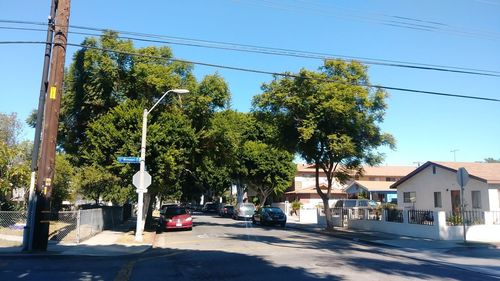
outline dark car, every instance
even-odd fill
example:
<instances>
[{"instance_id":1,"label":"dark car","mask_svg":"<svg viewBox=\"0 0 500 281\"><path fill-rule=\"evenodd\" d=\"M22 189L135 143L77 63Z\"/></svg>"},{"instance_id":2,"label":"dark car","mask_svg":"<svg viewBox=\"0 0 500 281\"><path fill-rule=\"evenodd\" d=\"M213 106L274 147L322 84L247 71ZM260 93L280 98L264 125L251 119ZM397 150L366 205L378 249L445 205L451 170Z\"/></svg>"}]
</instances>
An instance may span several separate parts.
<instances>
[{"instance_id":1,"label":"dark car","mask_svg":"<svg viewBox=\"0 0 500 281\"><path fill-rule=\"evenodd\" d=\"M234 212L234 206L230 205L221 205L221 207L219 209L219 216L224 217L232 217Z\"/></svg>"},{"instance_id":2,"label":"dark car","mask_svg":"<svg viewBox=\"0 0 500 281\"><path fill-rule=\"evenodd\" d=\"M172 206L164 209L160 217L159 222L159 230L161 231L165 229L186 229L191 230L193 225L192 217L189 211L184 207L176 206Z\"/></svg>"},{"instance_id":3,"label":"dark car","mask_svg":"<svg viewBox=\"0 0 500 281\"><path fill-rule=\"evenodd\" d=\"M264 207L255 212L252 218L252 223L257 224L255 223L259 223L262 225L274 225L278 224L283 227L287 224L286 223L287 218L283 211L280 208L276 207Z\"/></svg>"},{"instance_id":4,"label":"dark car","mask_svg":"<svg viewBox=\"0 0 500 281\"><path fill-rule=\"evenodd\" d=\"M213 213L217 212L217 204L212 202L206 202L202 210L204 212L208 212Z\"/></svg>"}]
</instances>

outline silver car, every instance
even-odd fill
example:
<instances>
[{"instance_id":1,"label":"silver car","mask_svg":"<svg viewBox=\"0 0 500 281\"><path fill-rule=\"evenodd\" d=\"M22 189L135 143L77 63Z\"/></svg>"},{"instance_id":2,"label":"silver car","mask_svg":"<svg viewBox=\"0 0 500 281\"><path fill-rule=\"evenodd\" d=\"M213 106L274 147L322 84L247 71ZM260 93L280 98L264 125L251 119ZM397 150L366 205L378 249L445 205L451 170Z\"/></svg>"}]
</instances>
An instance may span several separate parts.
<instances>
[{"instance_id":1,"label":"silver car","mask_svg":"<svg viewBox=\"0 0 500 281\"><path fill-rule=\"evenodd\" d=\"M233 219L237 219L235 220L242 219L251 219L255 212L256 208L254 204L252 203L240 203L235 206L233 214Z\"/></svg>"}]
</instances>

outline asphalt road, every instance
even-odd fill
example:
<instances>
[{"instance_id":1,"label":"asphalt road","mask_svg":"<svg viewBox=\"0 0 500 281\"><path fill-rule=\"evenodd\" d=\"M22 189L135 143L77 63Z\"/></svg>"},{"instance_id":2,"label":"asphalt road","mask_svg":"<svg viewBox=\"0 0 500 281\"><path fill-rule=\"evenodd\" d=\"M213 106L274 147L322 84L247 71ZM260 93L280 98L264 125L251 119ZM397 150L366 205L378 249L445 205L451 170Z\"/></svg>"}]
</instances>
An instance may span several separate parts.
<instances>
[{"instance_id":1,"label":"asphalt road","mask_svg":"<svg viewBox=\"0 0 500 281\"><path fill-rule=\"evenodd\" d=\"M450 266L419 260L411 259L397 254L396 250L339 239L288 228L254 226L251 222L237 221L206 215L195 215L193 231L171 231L158 234L154 248L140 255L116 257L37 256L0 257L0 280L205 280L371 280L498 280L488 276Z\"/></svg>"}]
</instances>

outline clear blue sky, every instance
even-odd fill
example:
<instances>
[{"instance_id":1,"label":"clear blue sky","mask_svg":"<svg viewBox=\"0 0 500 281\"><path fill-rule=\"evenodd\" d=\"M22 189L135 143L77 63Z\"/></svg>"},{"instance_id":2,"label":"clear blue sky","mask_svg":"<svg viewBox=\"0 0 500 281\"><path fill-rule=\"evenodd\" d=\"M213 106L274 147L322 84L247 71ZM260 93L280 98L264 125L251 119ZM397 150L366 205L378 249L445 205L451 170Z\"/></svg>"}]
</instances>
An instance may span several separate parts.
<instances>
[{"instance_id":1,"label":"clear blue sky","mask_svg":"<svg viewBox=\"0 0 500 281\"><path fill-rule=\"evenodd\" d=\"M164 1L72 0L70 25L103 28L214 41L218 41L331 54L479 69L500 72L500 0L389 1L327 0L261 0ZM387 165L413 165L415 161L454 161L452 150L457 149L456 161L479 161L489 157L500 158L500 103L389 91L388 108L382 129L396 137L397 148L394 152L384 149ZM0 113L16 112L23 122L31 110L37 107L44 49L43 45L0 45L0 79L2 86L0 92ZM370 82L380 85L500 99L500 78L379 66L369 66ZM276 72L290 71L295 72L301 68L316 69L322 64L322 60L248 53L171 45L175 57L195 61ZM217 72L225 78L231 89L233 107L240 111L249 111L253 95L260 93L260 85L271 80L271 76L209 67L195 66L195 73L200 80L206 74ZM3 1L0 5L0 20L10 20L45 22L49 12L50 0L27 0L23 1ZM45 41L45 32L23 31L0 29L0 41ZM81 43L83 39L81 35L69 34L69 43ZM33 130L25 129L22 137L33 139ZM67 57L68 65L76 48L70 46ZM20 25L0 23L2 27L20 27ZM135 47L146 46L144 42L137 42Z\"/></svg>"}]
</instances>

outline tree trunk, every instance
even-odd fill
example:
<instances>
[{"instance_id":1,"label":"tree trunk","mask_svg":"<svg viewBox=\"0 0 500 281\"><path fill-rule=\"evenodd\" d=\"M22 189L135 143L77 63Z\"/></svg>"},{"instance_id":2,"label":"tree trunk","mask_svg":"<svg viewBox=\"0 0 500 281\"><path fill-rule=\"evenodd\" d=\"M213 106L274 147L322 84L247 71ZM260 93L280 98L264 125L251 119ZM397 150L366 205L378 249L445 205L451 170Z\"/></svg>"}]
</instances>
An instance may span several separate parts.
<instances>
[{"instance_id":1,"label":"tree trunk","mask_svg":"<svg viewBox=\"0 0 500 281\"><path fill-rule=\"evenodd\" d=\"M243 196L244 188L241 180L239 178L237 181L237 203L242 203L243 201Z\"/></svg>"},{"instance_id":2,"label":"tree trunk","mask_svg":"<svg viewBox=\"0 0 500 281\"><path fill-rule=\"evenodd\" d=\"M143 213L146 213L145 225L145 229L153 229L155 225L154 224L154 220L152 214L154 208L153 207L157 193L153 194L151 194L145 193L145 198L146 203L148 203L146 207L147 207L146 212ZM146 198L147 197L146 194L150 195L149 196L149 200L147 199Z\"/></svg>"},{"instance_id":3,"label":"tree trunk","mask_svg":"<svg viewBox=\"0 0 500 281\"><path fill-rule=\"evenodd\" d=\"M322 198L323 202L324 208L325 217L327 225L326 228L328 230L333 230L334 227L333 222L331 210L329 206L329 198Z\"/></svg>"}]
</instances>

